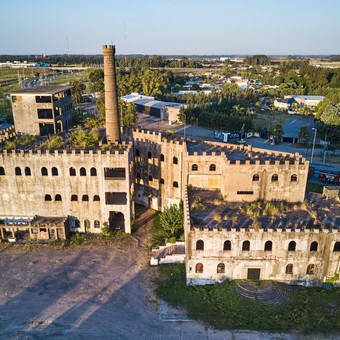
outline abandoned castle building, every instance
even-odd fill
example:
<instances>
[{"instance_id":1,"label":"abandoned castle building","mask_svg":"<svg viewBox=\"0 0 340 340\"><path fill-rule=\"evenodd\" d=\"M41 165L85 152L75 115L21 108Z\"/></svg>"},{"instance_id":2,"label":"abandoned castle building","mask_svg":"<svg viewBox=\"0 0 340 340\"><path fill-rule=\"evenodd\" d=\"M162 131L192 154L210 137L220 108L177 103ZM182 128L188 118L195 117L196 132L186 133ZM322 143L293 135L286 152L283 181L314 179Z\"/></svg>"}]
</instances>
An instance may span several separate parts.
<instances>
[{"instance_id":1,"label":"abandoned castle building","mask_svg":"<svg viewBox=\"0 0 340 340\"><path fill-rule=\"evenodd\" d=\"M185 210L184 219L186 243L187 284L205 284L230 279L244 279L248 278L278 280L287 282L302 281L321 281L339 271L340 233L336 230L321 232L317 230L270 230L203 228L197 228L191 223L187 186L219 191L226 205L230 202L274 201L303 202L308 172L309 162L300 155L222 143L200 142L169 138L158 132L136 130L122 133L119 120L115 66L115 46L103 45L105 94L106 143L111 147L104 151L98 147L90 150L59 150L52 152L42 148L16 151L2 151L0 158L0 225L3 239L6 230L12 231L28 228L32 235L43 235L44 239L57 238L59 232L64 237L71 231L100 233L103 226L131 233L132 222L135 216L135 202L159 211L183 200ZM68 129L72 110L71 87L54 87L31 88L17 91L11 94L16 130L24 133L39 135L53 134ZM65 225L64 231L55 231ZM51 227L49 221L57 221ZM39 230L39 220L43 222Z\"/></svg>"}]
</instances>

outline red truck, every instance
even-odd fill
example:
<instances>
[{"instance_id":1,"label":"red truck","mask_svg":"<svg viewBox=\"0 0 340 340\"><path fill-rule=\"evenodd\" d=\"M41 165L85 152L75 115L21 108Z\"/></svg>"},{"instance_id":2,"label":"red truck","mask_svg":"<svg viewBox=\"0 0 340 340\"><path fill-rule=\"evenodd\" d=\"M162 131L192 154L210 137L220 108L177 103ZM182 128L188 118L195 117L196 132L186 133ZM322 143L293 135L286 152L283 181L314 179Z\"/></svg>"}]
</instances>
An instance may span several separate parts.
<instances>
[{"instance_id":1,"label":"red truck","mask_svg":"<svg viewBox=\"0 0 340 340\"><path fill-rule=\"evenodd\" d=\"M340 173L336 172L334 172L326 170L320 170L319 173L319 180L323 182L326 182L334 184L340 184Z\"/></svg>"}]
</instances>

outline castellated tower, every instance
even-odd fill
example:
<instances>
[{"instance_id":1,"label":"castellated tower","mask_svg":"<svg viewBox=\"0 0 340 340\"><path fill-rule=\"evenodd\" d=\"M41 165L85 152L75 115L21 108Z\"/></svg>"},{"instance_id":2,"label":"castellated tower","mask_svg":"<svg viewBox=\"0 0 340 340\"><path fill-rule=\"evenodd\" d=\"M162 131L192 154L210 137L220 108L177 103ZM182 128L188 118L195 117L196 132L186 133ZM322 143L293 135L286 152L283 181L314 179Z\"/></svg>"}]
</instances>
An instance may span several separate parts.
<instances>
[{"instance_id":1,"label":"castellated tower","mask_svg":"<svg viewBox=\"0 0 340 340\"><path fill-rule=\"evenodd\" d=\"M115 45L103 45L104 63L104 79L105 101L106 132L106 136L108 143L121 142L120 127L119 120L118 97L117 84L116 80L115 59Z\"/></svg>"}]
</instances>

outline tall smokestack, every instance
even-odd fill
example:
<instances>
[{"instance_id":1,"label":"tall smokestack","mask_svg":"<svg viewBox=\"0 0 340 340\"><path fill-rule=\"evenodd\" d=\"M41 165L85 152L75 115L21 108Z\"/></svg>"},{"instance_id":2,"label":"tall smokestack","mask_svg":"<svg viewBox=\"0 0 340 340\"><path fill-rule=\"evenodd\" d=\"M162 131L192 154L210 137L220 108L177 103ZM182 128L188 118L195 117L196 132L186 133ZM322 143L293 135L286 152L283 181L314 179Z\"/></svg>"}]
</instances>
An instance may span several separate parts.
<instances>
[{"instance_id":1,"label":"tall smokestack","mask_svg":"<svg viewBox=\"0 0 340 340\"><path fill-rule=\"evenodd\" d=\"M104 63L104 80L105 102L105 108L106 130L106 136L108 143L112 142L116 142L120 143L121 139L119 119L118 100L118 95L116 79L115 60L115 46L111 45L103 45Z\"/></svg>"}]
</instances>

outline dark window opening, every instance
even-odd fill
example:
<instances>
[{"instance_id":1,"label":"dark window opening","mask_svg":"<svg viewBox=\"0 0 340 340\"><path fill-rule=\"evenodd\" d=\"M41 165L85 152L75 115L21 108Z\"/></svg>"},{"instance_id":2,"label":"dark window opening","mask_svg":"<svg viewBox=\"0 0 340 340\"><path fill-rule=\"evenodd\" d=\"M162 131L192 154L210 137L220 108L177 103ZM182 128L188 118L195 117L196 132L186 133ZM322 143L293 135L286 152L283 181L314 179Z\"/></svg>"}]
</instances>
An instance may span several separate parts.
<instances>
[{"instance_id":1,"label":"dark window opening","mask_svg":"<svg viewBox=\"0 0 340 340\"><path fill-rule=\"evenodd\" d=\"M164 162L165 158L163 154L161 154L160 157L160 161L163 162Z\"/></svg>"},{"instance_id":2,"label":"dark window opening","mask_svg":"<svg viewBox=\"0 0 340 340\"><path fill-rule=\"evenodd\" d=\"M314 264L309 264L307 268L306 273L308 275L314 275L315 273L315 268Z\"/></svg>"},{"instance_id":3,"label":"dark window opening","mask_svg":"<svg viewBox=\"0 0 340 340\"><path fill-rule=\"evenodd\" d=\"M39 134L42 136L46 136L55 134L54 133L54 124L46 123L39 123Z\"/></svg>"},{"instance_id":4,"label":"dark window opening","mask_svg":"<svg viewBox=\"0 0 340 340\"><path fill-rule=\"evenodd\" d=\"M226 251L230 251L231 249L231 242L230 240L226 240L224 243L223 250Z\"/></svg>"},{"instance_id":5,"label":"dark window opening","mask_svg":"<svg viewBox=\"0 0 340 340\"><path fill-rule=\"evenodd\" d=\"M140 156L140 152L139 149L136 149L135 153L136 157L139 157Z\"/></svg>"},{"instance_id":6,"label":"dark window opening","mask_svg":"<svg viewBox=\"0 0 340 340\"><path fill-rule=\"evenodd\" d=\"M277 182L278 180L278 176L279 175L276 174L272 175L271 181L273 182Z\"/></svg>"},{"instance_id":7,"label":"dark window opening","mask_svg":"<svg viewBox=\"0 0 340 340\"><path fill-rule=\"evenodd\" d=\"M105 195L105 204L108 205L114 204L119 205L126 205L127 203L127 194L124 192L106 192Z\"/></svg>"},{"instance_id":8,"label":"dark window opening","mask_svg":"<svg viewBox=\"0 0 340 340\"><path fill-rule=\"evenodd\" d=\"M71 201L78 201L78 196L74 194L72 195L71 196Z\"/></svg>"},{"instance_id":9,"label":"dark window opening","mask_svg":"<svg viewBox=\"0 0 340 340\"><path fill-rule=\"evenodd\" d=\"M315 241L313 241L310 246L310 251L317 251L318 249L318 243Z\"/></svg>"},{"instance_id":10,"label":"dark window opening","mask_svg":"<svg viewBox=\"0 0 340 340\"><path fill-rule=\"evenodd\" d=\"M72 167L69 169L69 172L70 176L76 176L76 169Z\"/></svg>"},{"instance_id":11,"label":"dark window opening","mask_svg":"<svg viewBox=\"0 0 340 340\"><path fill-rule=\"evenodd\" d=\"M15 175L17 176L21 176L22 175L21 170L21 168L20 167L16 167L15 170Z\"/></svg>"},{"instance_id":12,"label":"dark window opening","mask_svg":"<svg viewBox=\"0 0 340 340\"><path fill-rule=\"evenodd\" d=\"M100 228L100 221L99 220L95 220L94 223L94 228Z\"/></svg>"},{"instance_id":13,"label":"dark window opening","mask_svg":"<svg viewBox=\"0 0 340 340\"><path fill-rule=\"evenodd\" d=\"M51 103L52 99L51 96L36 96L35 99L36 103Z\"/></svg>"},{"instance_id":14,"label":"dark window opening","mask_svg":"<svg viewBox=\"0 0 340 340\"><path fill-rule=\"evenodd\" d=\"M148 153L148 159L152 159L152 155L150 151Z\"/></svg>"},{"instance_id":15,"label":"dark window opening","mask_svg":"<svg viewBox=\"0 0 340 340\"><path fill-rule=\"evenodd\" d=\"M202 240L198 240L196 243L196 250L204 250L204 241Z\"/></svg>"},{"instance_id":16,"label":"dark window opening","mask_svg":"<svg viewBox=\"0 0 340 340\"><path fill-rule=\"evenodd\" d=\"M210 164L209 169L209 171L216 171L216 165L214 164Z\"/></svg>"},{"instance_id":17,"label":"dark window opening","mask_svg":"<svg viewBox=\"0 0 340 340\"><path fill-rule=\"evenodd\" d=\"M3 167L0 167L0 176L4 176L5 175L5 171Z\"/></svg>"},{"instance_id":18,"label":"dark window opening","mask_svg":"<svg viewBox=\"0 0 340 340\"><path fill-rule=\"evenodd\" d=\"M29 167L25 167L25 171L24 169L25 173L25 176L31 176L31 169Z\"/></svg>"},{"instance_id":19,"label":"dark window opening","mask_svg":"<svg viewBox=\"0 0 340 340\"><path fill-rule=\"evenodd\" d=\"M52 167L52 176L58 176L58 169L56 167Z\"/></svg>"},{"instance_id":20,"label":"dark window opening","mask_svg":"<svg viewBox=\"0 0 340 340\"><path fill-rule=\"evenodd\" d=\"M340 242L336 242L334 245L333 250L335 252L339 252L340 250Z\"/></svg>"},{"instance_id":21,"label":"dark window opening","mask_svg":"<svg viewBox=\"0 0 340 340\"><path fill-rule=\"evenodd\" d=\"M42 167L44 168L41 168L41 175L44 176L48 176L48 171L46 167Z\"/></svg>"},{"instance_id":22,"label":"dark window opening","mask_svg":"<svg viewBox=\"0 0 340 340\"><path fill-rule=\"evenodd\" d=\"M193 164L192 167L192 171L198 171L198 165L197 164Z\"/></svg>"},{"instance_id":23,"label":"dark window opening","mask_svg":"<svg viewBox=\"0 0 340 340\"><path fill-rule=\"evenodd\" d=\"M297 175L295 174L294 173L291 177L291 182L297 182Z\"/></svg>"},{"instance_id":24,"label":"dark window opening","mask_svg":"<svg viewBox=\"0 0 340 340\"><path fill-rule=\"evenodd\" d=\"M242 245L242 251L249 251L250 249L250 241L244 241Z\"/></svg>"},{"instance_id":25,"label":"dark window opening","mask_svg":"<svg viewBox=\"0 0 340 340\"><path fill-rule=\"evenodd\" d=\"M288 274L293 274L293 264L288 264L286 267L285 273Z\"/></svg>"},{"instance_id":26,"label":"dark window opening","mask_svg":"<svg viewBox=\"0 0 340 340\"><path fill-rule=\"evenodd\" d=\"M295 241L291 241L290 243L289 241L288 250L289 251L295 251L296 249L296 242Z\"/></svg>"},{"instance_id":27,"label":"dark window opening","mask_svg":"<svg viewBox=\"0 0 340 340\"><path fill-rule=\"evenodd\" d=\"M85 202L89 201L89 196L85 194L85 195L82 196L82 201L87 201Z\"/></svg>"},{"instance_id":28,"label":"dark window opening","mask_svg":"<svg viewBox=\"0 0 340 340\"><path fill-rule=\"evenodd\" d=\"M178 188L178 182L176 181L173 182L173 187Z\"/></svg>"},{"instance_id":29,"label":"dark window opening","mask_svg":"<svg viewBox=\"0 0 340 340\"><path fill-rule=\"evenodd\" d=\"M178 158L177 157L173 157L173 164L178 164Z\"/></svg>"},{"instance_id":30,"label":"dark window opening","mask_svg":"<svg viewBox=\"0 0 340 340\"><path fill-rule=\"evenodd\" d=\"M163 184L164 184L164 179L162 178L160 178L160 183Z\"/></svg>"},{"instance_id":31,"label":"dark window opening","mask_svg":"<svg viewBox=\"0 0 340 340\"><path fill-rule=\"evenodd\" d=\"M253 177L253 181L259 181L260 178L258 174L254 174Z\"/></svg>"},{"instance_id":32,"label":"dark window opening","mask_svg":"<svg viewBox=\"0 0 340 340\"><path fill-rule=\"evenodd\" d=\"M237 191L237 194L240 195L252 195L255 193L252 191Z\"/></svg>"},{"instance_id":33,"label":"dark window opening","mask_svg":"<svg viewBox=\"0 0 340 340\"><path fill-rule=\"evenodd\" d=\"M267 251L272 251L272 241L266 241L265 243L264 250Z\"/></svg>"},{"instance_id":34,"label":"dark window opening","mask_svg":"<svg viewBox=\"0 0 340 340\"><path fill-rule=\"evenodd\" d=\"M223 263L219 263L217 267L217 273L225 273L225 264Z\"/></svg>"},{"instance_id":35,"label":"dark window opening","mask_svg":"<svg viewBox=\"0 0 340 340\"><path fill-rule=\"evenodd\" d=\"M139 180L141 177L140 173L137 173L136 176Z\"/></svg>"},{"instance_id":36,"label":"dark window opening","mask_svg":"<svg viewBox=\"0 0 340 340\"><path fill-rule=\"evenodd\" d=\"M153 181L153 177L150 175L149 174L148 179L149 181Z\"/></svg>"},{"instance_id":37,"label":"dark window opening","mask_svg":"<svg viewBox=\"0 0 340 340\"><path fill-rule=\"evenodd\" d=\"M126 173L125 168L104 168L104 175L105 179L121 179L126 178Z\"/></svg>"},{"instance_id":38,"label":"dark window opening","mask_svg":"<svg viewBox=\"0 0 340 340\"><path fill-rule=\"evenodd\" d=\"M90 170L90 176L97 176L97 172L96 168L92 167Z\"/></svg>"},{"instance_id":39,"label":"dark window opening","mask_svg":"<svg viewBox=\"0 0 340 340\"><path fill-rule=\"evenodd\" d=\"M81 169L80 167L80 176L86 176L86 170L83 166Z\"/></svg>"},{"instance_id":40,"label":"dark window opening","mask_svg":"<svg viewBox=\"0 0 340 340\"><path fill-rule=\"evenodd\" d=\"M45 201L52 201L52 199L51 195L47 194L45 196Z\"/></svg>"},{"instance_id":41,"label":"dark window opening","mask_svg":"<svg viewBox=\"0 0 340 340\"><path fill-rule=\"evenodd\" d=\"M94 201L100 201L100 196L98 195L94 195L93 200Z\"/></svg>"},{"instance_id":42,"label":"dark window opening","mask_svg":"<svg viewBox=\"0 0 340 340\"><path fill-rule=\"evenodd\" d=\"M56 194L58 195L55 195L55 201L62 201L62 198L60 194Z\"/></svg>"},{"instance_id":43,"label":"dark window opening","mask_svg":"<svg viewBox=\"0 0 340 340\"><path fill-rule=\"evenodd\" d=\"M53 119L53 114L52 109L37 109L38 119Z\"/></svg>"}]
</instances>

